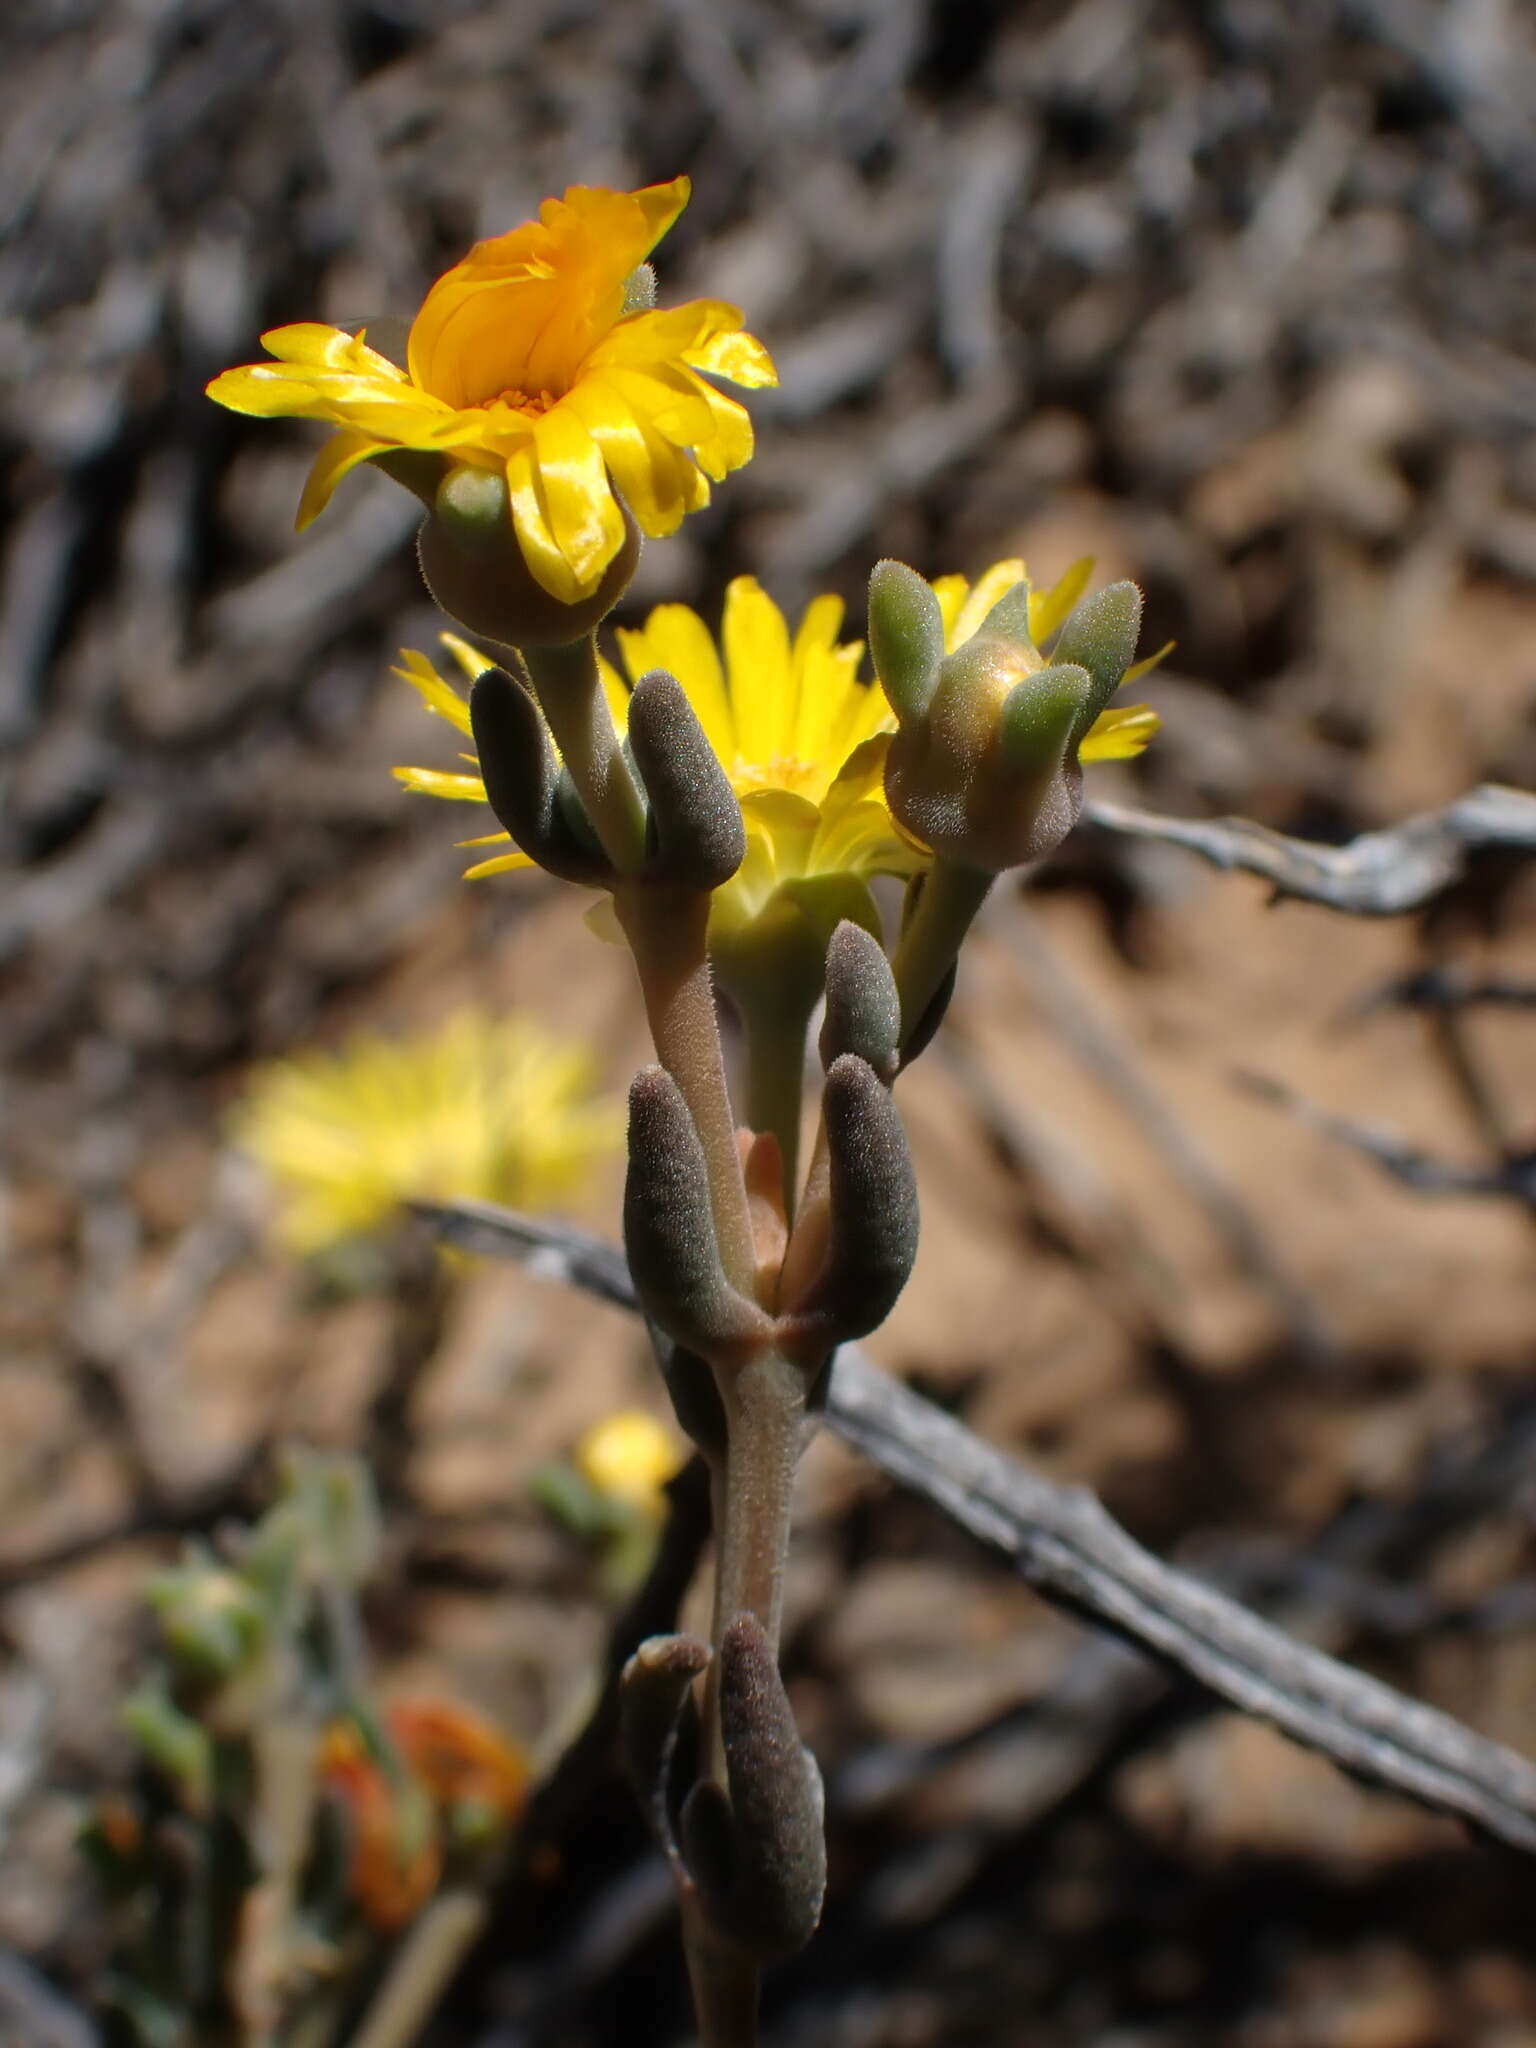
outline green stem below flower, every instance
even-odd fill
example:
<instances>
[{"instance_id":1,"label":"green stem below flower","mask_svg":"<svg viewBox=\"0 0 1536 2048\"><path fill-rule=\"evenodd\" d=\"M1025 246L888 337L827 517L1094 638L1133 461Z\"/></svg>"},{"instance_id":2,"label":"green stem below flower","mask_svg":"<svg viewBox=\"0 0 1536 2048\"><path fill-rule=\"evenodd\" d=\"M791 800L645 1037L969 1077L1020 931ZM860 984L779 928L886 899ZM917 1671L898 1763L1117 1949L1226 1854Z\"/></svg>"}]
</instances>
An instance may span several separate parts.
<instances>
[{"instance_id":1,"label":"green stem below flower","mask_svg":"<svg viewBox=\"0 0 1536 2048\"><path fill-rule=\"evenodd\" d=\"M754 1964L711 1927L697 1898L685 1897L682 1910L683 1937L697 2026L699 2048L757 2048L760 1972Z\"/></svg>"},{"instance_id":2,"label":"green stem below flower","mask_svg":"<svg viewBox=\"0 0 1536 2048\"><path fill-rule=\"evenodd\" d=\"M645 859L646 823L643 796L618 740L601 683L595 633L563 645L525 648L521 655L545 719L603 850L619 874L636 874Z\"/></svg>"},{"instance_id":3,"label":"green stem below flower","mask_svg":"<svg viewBox=\"0 0 1536 2048\"><path fill-rule=\"evenodd\" d=\"M957 959L965 937L991 887L995 875L938 857L923 879L917 901L895 951L893 969L901 1004L903 1050L909 1045Z\"/></svg>"}]
</instances>

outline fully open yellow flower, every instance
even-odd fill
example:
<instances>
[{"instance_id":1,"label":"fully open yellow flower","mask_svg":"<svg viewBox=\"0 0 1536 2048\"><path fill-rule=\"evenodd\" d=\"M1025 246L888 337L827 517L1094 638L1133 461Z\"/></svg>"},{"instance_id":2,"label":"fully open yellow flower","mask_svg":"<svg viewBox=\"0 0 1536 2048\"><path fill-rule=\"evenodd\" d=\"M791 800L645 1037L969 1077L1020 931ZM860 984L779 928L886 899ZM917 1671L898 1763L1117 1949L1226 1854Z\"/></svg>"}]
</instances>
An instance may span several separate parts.
<instances>
[{"instance_id":1,"label":"fully open yellow flower","mask_svg":"<svg viewBox=\"0 0 1536 2048\"><path fill-rule=\"evenodd\" d=\"M840 915L871 920L866 883L877 874L908 876L922 871L930 857L893 821L882 784L885 756L895 722L883 693L859 677L864 645L838 642L844 604L831 594L813 599L792 636L784 614L750 577L727 586L719 647L696 612L678 603L656 607L640 628L616 632L626 679L600 658L603 686L618 730L626 724L628 687L653 668L668 669L682 685L739 798L747 834L747 855L737 875L714 895L710 936L715 953L774 911L794 911L829 929ZM1012 558L993 565L973 586L957 575L935 581L950 652L969 638L998 599L1025 575L1022 562ZM1142 705L1105 711L1080 748L1085 762L1139 754L1158 727L1157 715ZM465 735L471 733L468 704L422 653L406 651L399 671L432 710ZM1030 625L1037 644L1055 635L1085 589L1093 564L1083 559L1051 589L1030 594ZM403 766L393 771L406 786L435 796L484 803L485 789L479 774ZM457 635L441 636L463 676L471 681L492 663ZM471 878L534 864L515 850L488 858L467 870ZM504 832L466 844L507 843Z\"/></svg>"},{"instance_id":2,"label":"fully open yellow flower","mask_svg":"<svg viewBox=\"0 0 1536 2048\"><path fill-rule=\"evenodd\" d=\"M542 1208L577 1189L597 1159L617 1146L623 1129L619 1106L594 1094L594 1062L586 1049L523 1018L495 1018L467 1009L430 1034L406 1040L363 1034L336 1053L311 1052L257 1070L233 1118L234 1141L265 1171L279 1198L278 1233L288 1248L307 1255L387 1227L407 1199L479 1199L525 1208Z\"/></svg>"},{"instance_id":3,"label":"fully open yellow flower","mask_svg":"<svg viewBox=\"0 0 1536 2048\"><path fill-rule=\"evenodd\" d=\"M628 686L653 669L667 668L681 684L741 803L747 838L747 856L735 877L714 895L710 940L716 948L770 910L840 890L862 890L873 875L917 873L928 858L896 829L885 800L881 773L892 720L882 692L858 676L863 643L839 643L843 601L831 595L815 598L792 635L783 613L751 577L740 577L727 588L719 646L698 614L680 603L658 606L638 629L619 629L616 637ZM468 705L420 653L406 652L399 672L417 688L427 705L465 734L470 730ZM405 766L394 772L407 786L443 797L485 801L480 776ZM628 690L624 679L605 659L599 666L617 728L626 724ZM491 664L456 635L443 640L469 680ZM519 851L486 859L468 871L473 877L532 864Z\"/></svg>"},{"instance_id":4,"label":"fully open yellow flower","mask_svg":"<svg viewBox=\"0 0 1536 2048\"><path fill-rule=\"evenodd\" d=\"M663 536L709 500L709 484L750 459L752 426L744 408L705 381L710 374L750 389L777 381L763 345L742 330L740 310L719 300L697 300L671 310L628 310L630 279L688 202L688 179L629 192L579 186L543 203L538 220L482 242L432 286L411 328L404 369L350 333L313 322L280 327L261 337L275 361L225 371L208 386L209 396L239 413L327 420L340 429L315 459L299 508L300 528L322 511L339 480L361 461L401 449L439 454L450 462L505 473L516 536L536 582L562 603L573 604L592 594L624 540L624 524L615 486L645 534Z\"/></svg>"}]
</instances>

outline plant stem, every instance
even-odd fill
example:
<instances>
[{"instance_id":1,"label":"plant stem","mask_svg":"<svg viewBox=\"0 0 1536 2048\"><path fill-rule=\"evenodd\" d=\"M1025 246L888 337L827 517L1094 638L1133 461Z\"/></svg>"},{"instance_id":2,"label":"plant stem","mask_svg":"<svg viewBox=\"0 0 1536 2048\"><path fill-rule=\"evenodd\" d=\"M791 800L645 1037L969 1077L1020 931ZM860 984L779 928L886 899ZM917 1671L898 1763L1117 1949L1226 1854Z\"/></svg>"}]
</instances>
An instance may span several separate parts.
<instances>
[{"instance_id":1,"label":"plant stem","mask_svg":"<svg viewBox=\"0 0 1536 2048\"><path fill-rule=\"evenodd\" d=\"M639 786L619 744L601 682L594 633L566 645L522 649L523 660L545 719L603 850L619 874L636 873L644 861L646 828L644 804Z\"/></svg>"},{"instance_id":2,"label":"plant stem","mask_svg":"<svg viewBox=\"0 0 1536 2048\"><path fill-rule=\"evenodd\" d=\"M486 1924L486 1897L464 1885L440 1893L424 1910L397 1951L347 2048L409 2048L426 2024L448 1980Z\"/></svg>"},{"instance_id":3,"label":"plant stem","mask_svg":"<svg viewBox=\"0 0 1536 2048\"><path fill-rule=\"evenodd\" d=\"M896 948L893 967L901 1004L903 1047L910 1042L959 955L960 947L993 882L992 872L962 866L939 857L924 878L913 912Z\"/></svg>"},{"instance_id":4,"label":"plant stem","mask_svg":"<svg viewBox=\"0 0 1536 2048\"><path fill-rule=\"evenodd\" d=\"M717 1532L712 1638L717 1653L706 1675L703 1709L706 1772L727 1792L729 1783L719 1710L719 1649L729 1623L745 1611L759 1619L776 1657L781 1626L784 1574L805 1405L804 1373L770 1352L720 1378L727 1419L727 1450L712 1476ZM696 1899L684 1899L683 1927L701 2048L754 2048L759 1975L756 1965L710 1926Z\"/></svg>"},{"instance_id":5,"label":"plant stem","mask_svg":"<svg viewBox=\"0 0 1536 2048\"><path fill-rule=\"evenodd\" d=\"M755 1002L741 1004L747 1056L747 1120L754 1131L770 1131L777 1138L783 1163L783 1193L786 1220L792 1221L795 1208L804 1081L806 1033L818 991L811 990L807 1002L798 987L790 987L778 1003Z\"/></svg>"},{"instance_id":6,"label":"plant stem","mask_svg":"<svg viewBox=\"0 0 1536 2048\"><path fill-rule=\"evenodd\" d=\"M805 1409L804 1370L766 1352L721 1380L727 1420L727 1447L722 1525L719 1529L714 1606L714 1640L718 1646L727 1625L746 1611L760 1620L771 1647L777 1651L782 1615L783 1577L790 1530L793 1489Z\"/></svg>"},{"instance_id":7,"label":"plant stem","mask_svg":"<svg viewBox=\"0 0 1536 2048\"><path fill-rule=\"evenodd\" d=\"M712 1209L722 1265L733 1285L750 1297L754 1292L755 1260L747 1200L726 1078L706 945L710 899L708 892L637 882L619 883L612 899L636 963L658 1060L679 1085L703 1147L709 1180Z\"/></svg>"},{"instance_id":8,"label":"plant stem","mask_svg":"<svg viewBox=\"0 0 1536 2048\"><path fill-rule=\"evenodd\" d=\"M711 1928L696 1898L685 1898L682 1911L683 1937L697 2024L699 2048L755 2048L758 2038L759 1971L752 1962Z\"/></svg>"}]
</instances>

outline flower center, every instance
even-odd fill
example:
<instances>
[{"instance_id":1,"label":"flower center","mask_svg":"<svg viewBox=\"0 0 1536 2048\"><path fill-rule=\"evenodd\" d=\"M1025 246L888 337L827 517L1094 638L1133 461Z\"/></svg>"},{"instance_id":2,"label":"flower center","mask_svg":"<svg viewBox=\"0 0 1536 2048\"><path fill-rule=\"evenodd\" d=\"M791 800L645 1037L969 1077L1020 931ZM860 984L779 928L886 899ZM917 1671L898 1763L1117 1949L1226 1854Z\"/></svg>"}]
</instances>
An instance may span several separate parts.
<instances>
[{"instance_id":1,"label":"flower center","mask_svg":"<svg viewBox=\"0 0 1536 2048\"><path fill-rule=\"evenodd\" d=\"M559 400L561 394L543 388L536 394L531 394L517 387L507 387L479 403L480 408L488 410L498 406L503 406L528 416L537 417L549 411Z\"/></svg>"},{"instance_id":2,"label":"flower center","mask_svg":"<svg viewBox=\"0 0 1536 2048\"><path fill-rule=\"evenodd\" d=\"M739 791L778 789L806 796L816 802L824 793L828 778L823 764L781 754L767 761L750 763L738 758L732 767L729 779Z\"/></svg>"}]
</instances>

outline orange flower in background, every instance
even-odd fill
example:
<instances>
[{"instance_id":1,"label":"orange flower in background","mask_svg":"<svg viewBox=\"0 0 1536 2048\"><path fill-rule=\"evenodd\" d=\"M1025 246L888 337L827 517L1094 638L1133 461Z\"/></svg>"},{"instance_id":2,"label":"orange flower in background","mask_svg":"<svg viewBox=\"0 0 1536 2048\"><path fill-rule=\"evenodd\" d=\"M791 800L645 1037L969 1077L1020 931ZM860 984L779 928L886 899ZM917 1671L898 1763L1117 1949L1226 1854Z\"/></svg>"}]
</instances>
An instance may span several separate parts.
<instances>
[{"instance_id":1,"label":"orange flower in background","mask_svg":"<svg viewBox=\"0 0 1536 2048\"><path fill-rule=\"evenodd\" d=\"M517 1819L525 1805L532 1771L524 1751L504 1738L488 1720L453 1702L430 1700L393 1705L384 1714L384 1732L395 1753L381 1755L353 1719L338 1720L327 1732L319 1761L323 1784L345 1809L350 1836L349 1890L369 1923L383 1930L399 1929L419 1911L439 1885L453 1818L464 1807L495 1821L497 1836Z\"/></svg>"},{"instance_id":2,"label":"orange flower in background","mask_svg":"<svg viewBox=\"0 0 1536 2048\"><path fill-rule=\"evenodd\" d=\"M538 219L479 243L432 286L411 327L404 368L343 330L312 322L273 329L261 338L275 361L226 370L207 387L215 401L243 414L324 419L341 430L319 451L297 514L301 529L323 510L340 478L368 458L408 449L505 475L516 536L536 582L563 604L590 596L625 539L619 492L644 534L662 536L709 501L709 485L751 458L754 434L746 410L705 381L712 374L749 389L777 381L768 352L742 328L742 312L725 302L704 298L667 311L646 308L635 274L689 200L690 181L683 178L630 193L577 185L542 204Z\"/></svg>"},{"instance_id":3,"label":"orange flower in background","mask_svg":"<svg viewBox=\"0 0 1536 2048\"><path fill-rule=\"evenodd\" d=\"M525 1805L532 1772L526 1754L500 1734L492 1723L462 1706L447 1702L397 1703L386 1712L386 1723L410 1769L441 1806L472 1805L491 1811L504 1822L516 1820Z\"/></svg>"},{"instance_id":4,"label":"orange flower in background","mask_svg":"<svg viewBox=\"0 0 1536 2048\"><path fill-rule=\"evenodd\" d=\"M429 1802L419 1787L398 1783L370 1751L354 1723L343 1720L327 1731L321 1754L321 1778L326 1789L344 1808L350 1837L349 1892L370 1924L385 1931L399 1928L409 1921L434 1892L442 1869L442 1838Z\"/></svg>"}]
</instances>

